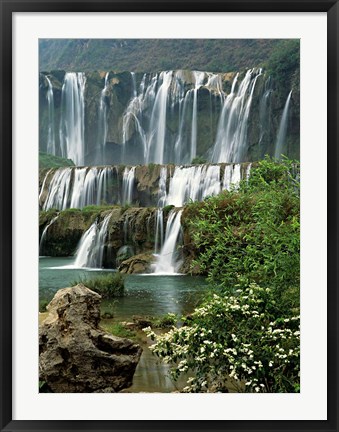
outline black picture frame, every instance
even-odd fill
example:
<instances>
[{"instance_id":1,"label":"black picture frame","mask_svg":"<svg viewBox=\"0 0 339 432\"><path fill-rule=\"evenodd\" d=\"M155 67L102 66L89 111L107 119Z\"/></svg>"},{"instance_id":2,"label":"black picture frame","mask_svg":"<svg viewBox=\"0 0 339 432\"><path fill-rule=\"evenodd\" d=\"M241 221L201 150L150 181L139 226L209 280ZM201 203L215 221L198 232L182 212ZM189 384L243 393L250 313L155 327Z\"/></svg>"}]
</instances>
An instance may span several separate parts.
<instances>
[{"instance_id":1,"label":"black picture frame","mask_svg":"<svg viewBox=\"0 0 339 432\"><path fill-rule=\"evenodd\" d=\"M338 103L339 99L338 85L339 55L339 0L215 0L208 2L200 0L184 1L140 0L100 1L34 0L20 1L0 0L1 28L1 67L0 126L1 132L0 155L1 201L0 224L0 274L1 278L0 301L1 308L0 319L1 344L0 361L1 416L0 421L1 431L121 431L206 431L215 430L240 431L338 431L338 313L338 188L338 148L339 140L337 123L339 119ZM102 421L29 421L12 419L12 245L12 78L12 14L16 12L138 12L282 12L327 12L328 104L328 158L327 162L328 178L328 311L328 396L328 418L323 421L216 421L173 421Z\"/></svg>"}]
</instances>

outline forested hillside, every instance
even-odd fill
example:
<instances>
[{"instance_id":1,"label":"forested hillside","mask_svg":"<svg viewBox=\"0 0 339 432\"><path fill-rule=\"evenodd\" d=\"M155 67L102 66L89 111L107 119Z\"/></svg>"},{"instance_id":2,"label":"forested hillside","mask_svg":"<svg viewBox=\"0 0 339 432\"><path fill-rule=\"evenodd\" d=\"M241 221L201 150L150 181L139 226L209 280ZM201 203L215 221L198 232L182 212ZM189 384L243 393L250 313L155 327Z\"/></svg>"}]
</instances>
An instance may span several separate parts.
<instances>
[{"instance_id":1,"label":"forested hillside","mask_svg":"<svg viewBox=\"0 0 339 432\"><path fill-rule=\"evenodd\" d=\"M105 70L145 72L153 72L162 70L175 69L205 70L219 72L225 72L239 70L249 67L258 66L267 62L270 56L278 49L282 42L278 39L232 39L226 40L216 39L71 39L44 39L39 42L40 56L40 70L44 71L56 69L64 69L68 71L82 71Z\"/></svg>"}]
</instances>

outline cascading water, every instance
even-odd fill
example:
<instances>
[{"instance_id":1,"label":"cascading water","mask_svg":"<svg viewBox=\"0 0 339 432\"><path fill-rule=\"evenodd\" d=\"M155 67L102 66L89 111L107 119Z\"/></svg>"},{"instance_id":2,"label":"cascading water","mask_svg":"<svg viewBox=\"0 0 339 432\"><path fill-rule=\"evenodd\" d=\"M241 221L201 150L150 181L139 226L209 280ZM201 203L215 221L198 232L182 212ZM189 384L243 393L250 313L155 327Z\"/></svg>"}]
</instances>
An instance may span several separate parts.
<instances>
[{"instance_id":1,"label":"cascading water","mask_svg":"<svg viewBox=\"0 0 339 432\"><path fill-rule=\"evenodd\" d=\"M281 119L276 142L275 157L276 159L280 159L284 150L287 132L288 120L289 107L292 94L292 90L288 96L285 104Z\"/></svg>"},{"instance_id":2,"label":"cascading water","mask_svg":"<svg viewBox=\"0 0 339 432\"><path fill-rule=\"evenodd\" d=\"M88 268L101 268L103 264L103 256L108 225L112 213L106 215L103 221L99 224L96 220L90 227L83 235L79 243L76 254L76 258L74 263L74 267L77 268L87 267Z\"/></svg>"},{"instance_id":3,"label":"cascading water","mask_svg":"<svg viewBox=\"0 0 339 432\"><path fill-rule=\"evenodd\" d=\"M56 169L53 174L50 169L45 176L39 196L39 201L44 211L53 208L60 210L68 208L82 208L89 205L116 204L130 204L138 198L138 184L135 172L136 167L126 167L121 177L117 166L111 167L69 167ZM157 198L149 196L154 205L161 209L167 205L182 206L190 200L199 202L209 196L218 194L221 189L230 189L231 185L239 182L246 174L242 174L240 164L231 164L224 167L224 178L221 180L221 165L210 165L176 166L172 172L165 166L160 167L160 171ZM162 225L160 220L156 224L156 237L160 243L163 236L158 230ZM162 215L160 211L157 216L162 220ZM122 185L121 194L118 185ZM49 180L48 191L46 186Z\"/></svg>"},{"instance_id":4,"label":"cascading water","mask_svg":"<svg viewBox=\"0 0 339 432\"><path fill-rule=\"evenodd\" d=\"M198 92L199 88L203 85L203 82L205 78L205 73L203 72L195 71L194 70L193 75L195 79L195 85L193 93L193 100L192 123L191 138L190 159L190 163L194 159L196 155L197 143L197 102Z\"/></svg>"},{"instance_id":5,"label":"cascading water","mask_svg":"<svg viewBox=\"0 0 339 432\"><path fill-rule=\"evenodd\" d=\"M100 98L98 118L98 147L99 151L97 152L100 157L97 163L106 163L106 150L107 128L107 113L108 109L107 102L107 94L109 86L109 73L107 72L105 76L104 87L101 93Z\"/></svg>"},{"instance_id":6,"label":"cascading water","mask_svg":"<svg viewBox=\"0 0 339 432\"><path fill-rule=\"evenodd\" d=\"M180 207L190 200L195 201L199 201L210 195L217 195L220 191L220 165L199 165L197 166L184 167L180 166L175 167L173 175L170 179L169 190L166 200L166 205L173 205L176 207Z\"/></svg>"},{"instance_id":7,"label":"cascading water","mask_svg":"<svg viewBox=\"0 0 339 432\"><path fill-rule=\"evenodd\" d=\"M86 77L84 73L66 72L64 79L64 83L62 87L62 91L61 114L59 134L60 138L61 155L66 158L70 159L77 165L84 165L85 161L84 119L85 111L84 95L86 82Z\"/></svg>"},{"instance_id":8,"label":"cascading water","mask_svg":"<svg viewBox=\"0 0 339 432\"><path fill-rule=\"evenodd\" d=\"M133 196L134 187L135 179L135 167L131 167L131 168L126 167L123 174L122 193L123 200L122 204L129 204L132 202Z\"/></svg>"},{"instance_id":9,"label":"cascading water","mask_svg":"<svg viewBox=\"0 0 339 432\"><path fill-rule=\"evenodd\" d=\"M247 134L249 115L255 87L258 77L262 75L262 70L249 69L239 87L238 91L235 90L238 79L238 73L235 77L232 86L231 93L226 97L219 122L216 140L214 146L212 157L212 161L217 163L224 162L232 163L233 162L243 162L247 147Z\"/></svg>"},{"instance_id":10,"label":"cascading water","mask_svg":"<svg viewBox=\"0 0 339 432\"><path fill-rule=\"evenodd\" d=\"M51 82L47 75L44 77L46 78L48 85L47 97L48 105L48 128L47 149L47 153L51 154L56 155L55 135L54 118L54 102L53 87Z\"/></svg>"},{"instance_id":11,"label":"cascading water","mask_svg":"<svg viewBox=\"0 0 339 432\"><path fill-rule=\"evenodd\" d=\"M164 244L155 264L154 271L155 274L176 274L180 266L180 260L178 260L176 248L178 238L180 233L181 227L181 220L182 210L177 211L173 210L169 213L168 220L166 226L166 232L165 237Z\"/></svg>"},{"instance_id":12,"label":"cascading water","mask_svg":"<svg viewBox=\"0 0 339 432\"><path fill-rule=\"evenodd\" d=\"M118 192L115 196L112 192L108 196L108 186L112 183L114 176L118 179L118 171L116 167L96 167L86 168L68 167L66 168L60 168L55 171L49 185L48 190L47 197L43 205L43 209L47 210L51 208L55 208L61 210L68 208L82 208L89 205L100 205L106 203L114 204L119 201ZM41 189L40 198L44 191L46 180L50 174L50 170L46 175Z\"/></svg>"},{"instance_id":13,"label":"cascading water","mask_svg":"<svg viewBox=\"0 0 339 432\"><path fill-rule=\"evenodd\" d=\"M122 163L131 163L131 158L136 157L141 164L174 162L178 164L190 163L197 153L198 127L198 92L203 87L212 95L223 99L222 83L220 75L207 72L193 71L166 71L153 75L144 74L137 92L134 88L136 84L135 75L132 74L133 90L131 99L124 113L122 132L123 140ZM130 140L135 133L133 149L143 149L138 156L131 155L126 149ZM167 124L171 124L169 133ZM177 125L173 130L173 124Z\"/></svg>"},{"instance_id":14,"label":"cascading water","mask_svg":"<svg viewBox=\"0 0 339 432\"><path fill-rule=\"evenodd\" d=\"M159 184L158 199L156 214L155 219L156 220L155 227L155 248L154 248L156 255L158 252L160 247L160 250L163 246L164 234L163 207L166 205L167 189L166 185L167 179L167 167L161 167L160 172Z\"/></svg>"},{"instance_id":15,"label":"cascading water","mask_svg":"<svg viewBox=\"0 0 339 432\"><path fill-rule=\"evenodd\" d=\"M47 238L47 233L50 226L58 219L58 215L51 220L49 224L47 224L42 233L39 245L39 256L42 256L43 254L43 250L45 242Z\"/></svg>"}]
</instances>

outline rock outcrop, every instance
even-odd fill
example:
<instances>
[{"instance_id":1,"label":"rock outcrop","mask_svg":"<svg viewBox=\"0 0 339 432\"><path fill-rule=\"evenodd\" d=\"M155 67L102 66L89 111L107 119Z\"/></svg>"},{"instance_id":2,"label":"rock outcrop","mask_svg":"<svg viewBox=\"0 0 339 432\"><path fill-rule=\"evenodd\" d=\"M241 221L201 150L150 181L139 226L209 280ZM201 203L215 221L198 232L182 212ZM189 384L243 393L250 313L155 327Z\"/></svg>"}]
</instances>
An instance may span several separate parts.
<instances>
[{"instance_id":1,"label":"rock outcrop","mask_svg":"<svg viewBox=\"0 0 339 432\"><path fill-rule=\"evenodd\" d=\"M120 273L127 274L151 273L151 265L154 261L154 257L153 254L145 254L136 255L126 260L121 263L118 269Z\"/></svg>"},{"instance_id":2,"label":"rock outcrop","mask_svg":"<svg viewBox=\"0 0 339 432\"><path fill-rule=\"evenodd\" d=\"M133 376L142 352L141 347L128 339L117 337L105 332L99 327L100 315L100 295L80 284L74 287L62 289L57 292L47 308L49 313L39 330L39 356L40 380L45 381L53 392L87 392L118 392L132 385Z\"/></svg>"}]
</instances>

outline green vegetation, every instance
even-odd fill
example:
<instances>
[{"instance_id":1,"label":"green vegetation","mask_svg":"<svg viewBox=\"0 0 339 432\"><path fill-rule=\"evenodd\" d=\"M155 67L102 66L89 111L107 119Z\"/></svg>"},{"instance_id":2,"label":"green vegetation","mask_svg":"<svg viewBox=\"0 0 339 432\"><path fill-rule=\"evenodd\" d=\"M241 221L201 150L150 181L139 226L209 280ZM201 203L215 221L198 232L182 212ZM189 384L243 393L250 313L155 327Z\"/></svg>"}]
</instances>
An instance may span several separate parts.
<instances>
[{"instance_id":1,"label":"green vegetation","mask_svg":"<svg viewBox=\"0 0 339 432\"><path fill-rule=\"evenodd\" d=\"M155 72L161 70L186 69L195 70L206 70L218 72L222 71L226 72L235 71L262 64L269 58L274 48L281 42L277 39L40 39L39 46L40 70L45 71L56 69L63 69L69 71L115 70L117 72L125 71L146 72Z\"/></svg>"},{"instance_id":2,"label":"green vegetation","mask_svg":"<svg viewBox=\"0 0 339 432\"><path fill-rule=\"evenodd\" d=\"M194 165L203 164L207 163L207 161L204 157L198 156L193 159L191 163Z\"/></svg>"},{"instance_id":3,"label":"green vegetation","mask_svg":"<svg viewBox=\"0 0 339 432\"><path fill-rule=\"evenodd\" d=\"M186 325L179 329L174 329L162 336L158 336L149 328L146 334L157 341L152 347L154 353L173 365L172 374L175 379L182 373L193 372L184 390L188 392L227 391L232 388L244 392L298 392L300 388L299 368L300 340L299 318L300 308L299 294L300 268L299 184L292 174L296 171L296 164L288 160L279 163L267 158L254 167L248 182L243 181L238 189L210 198L204 203L189 205L187 211L191 211L190 228L192 237L199 252L195 262L207 275L208 280L214 288L214 292L192 315Z\"/></svg>"},{"instance_id":4,"label":"green vegetation","mask_svg":"<svg viewBox=\"0 0 339 432\"><path fill-rule=\"evenodd\" d=\"M152 323L152 327L157 328L166 328L174 326L177 322L178 321L178 317L176 314L172 313L168 313L160 317L155 318Z\"/></svg>"},{"instance_id":5,"label":"green vegetation","mask_svg":"<svg viewBox=\"0 0 339 432\"><path fill-rule=\"evenodd\" d=\"M74 164L72 160L63 158L49 154L40 151L39 154L39 169L54 168L61 167L74 166Z\"/></svg>"},{"instance_id":6,"label":"green vegetation","mask_svg":"<svg viewBox=\"0 0 339 432\"><path fill-rule=\"evenodd\" d=\"M101 321L100 326L106 331L114 335L119 337L133 339L136 337L136 333L132 330L126 328L120 323L112 323L108 321Z\"/></svg>"},{"instance_id":7,"label":"green vegetation","mask_svg":"<svg viewBox=\"0 0 339 432\"><path fill-rule=\"evenodd\" d=\"M80 283L100 294L103 298L108 299L122 297L124 296L124 276L117 272L115 273L109 273L91 278L81 278L71 283L71 286L74 286Z\"/></svg>"}]
</instances>

